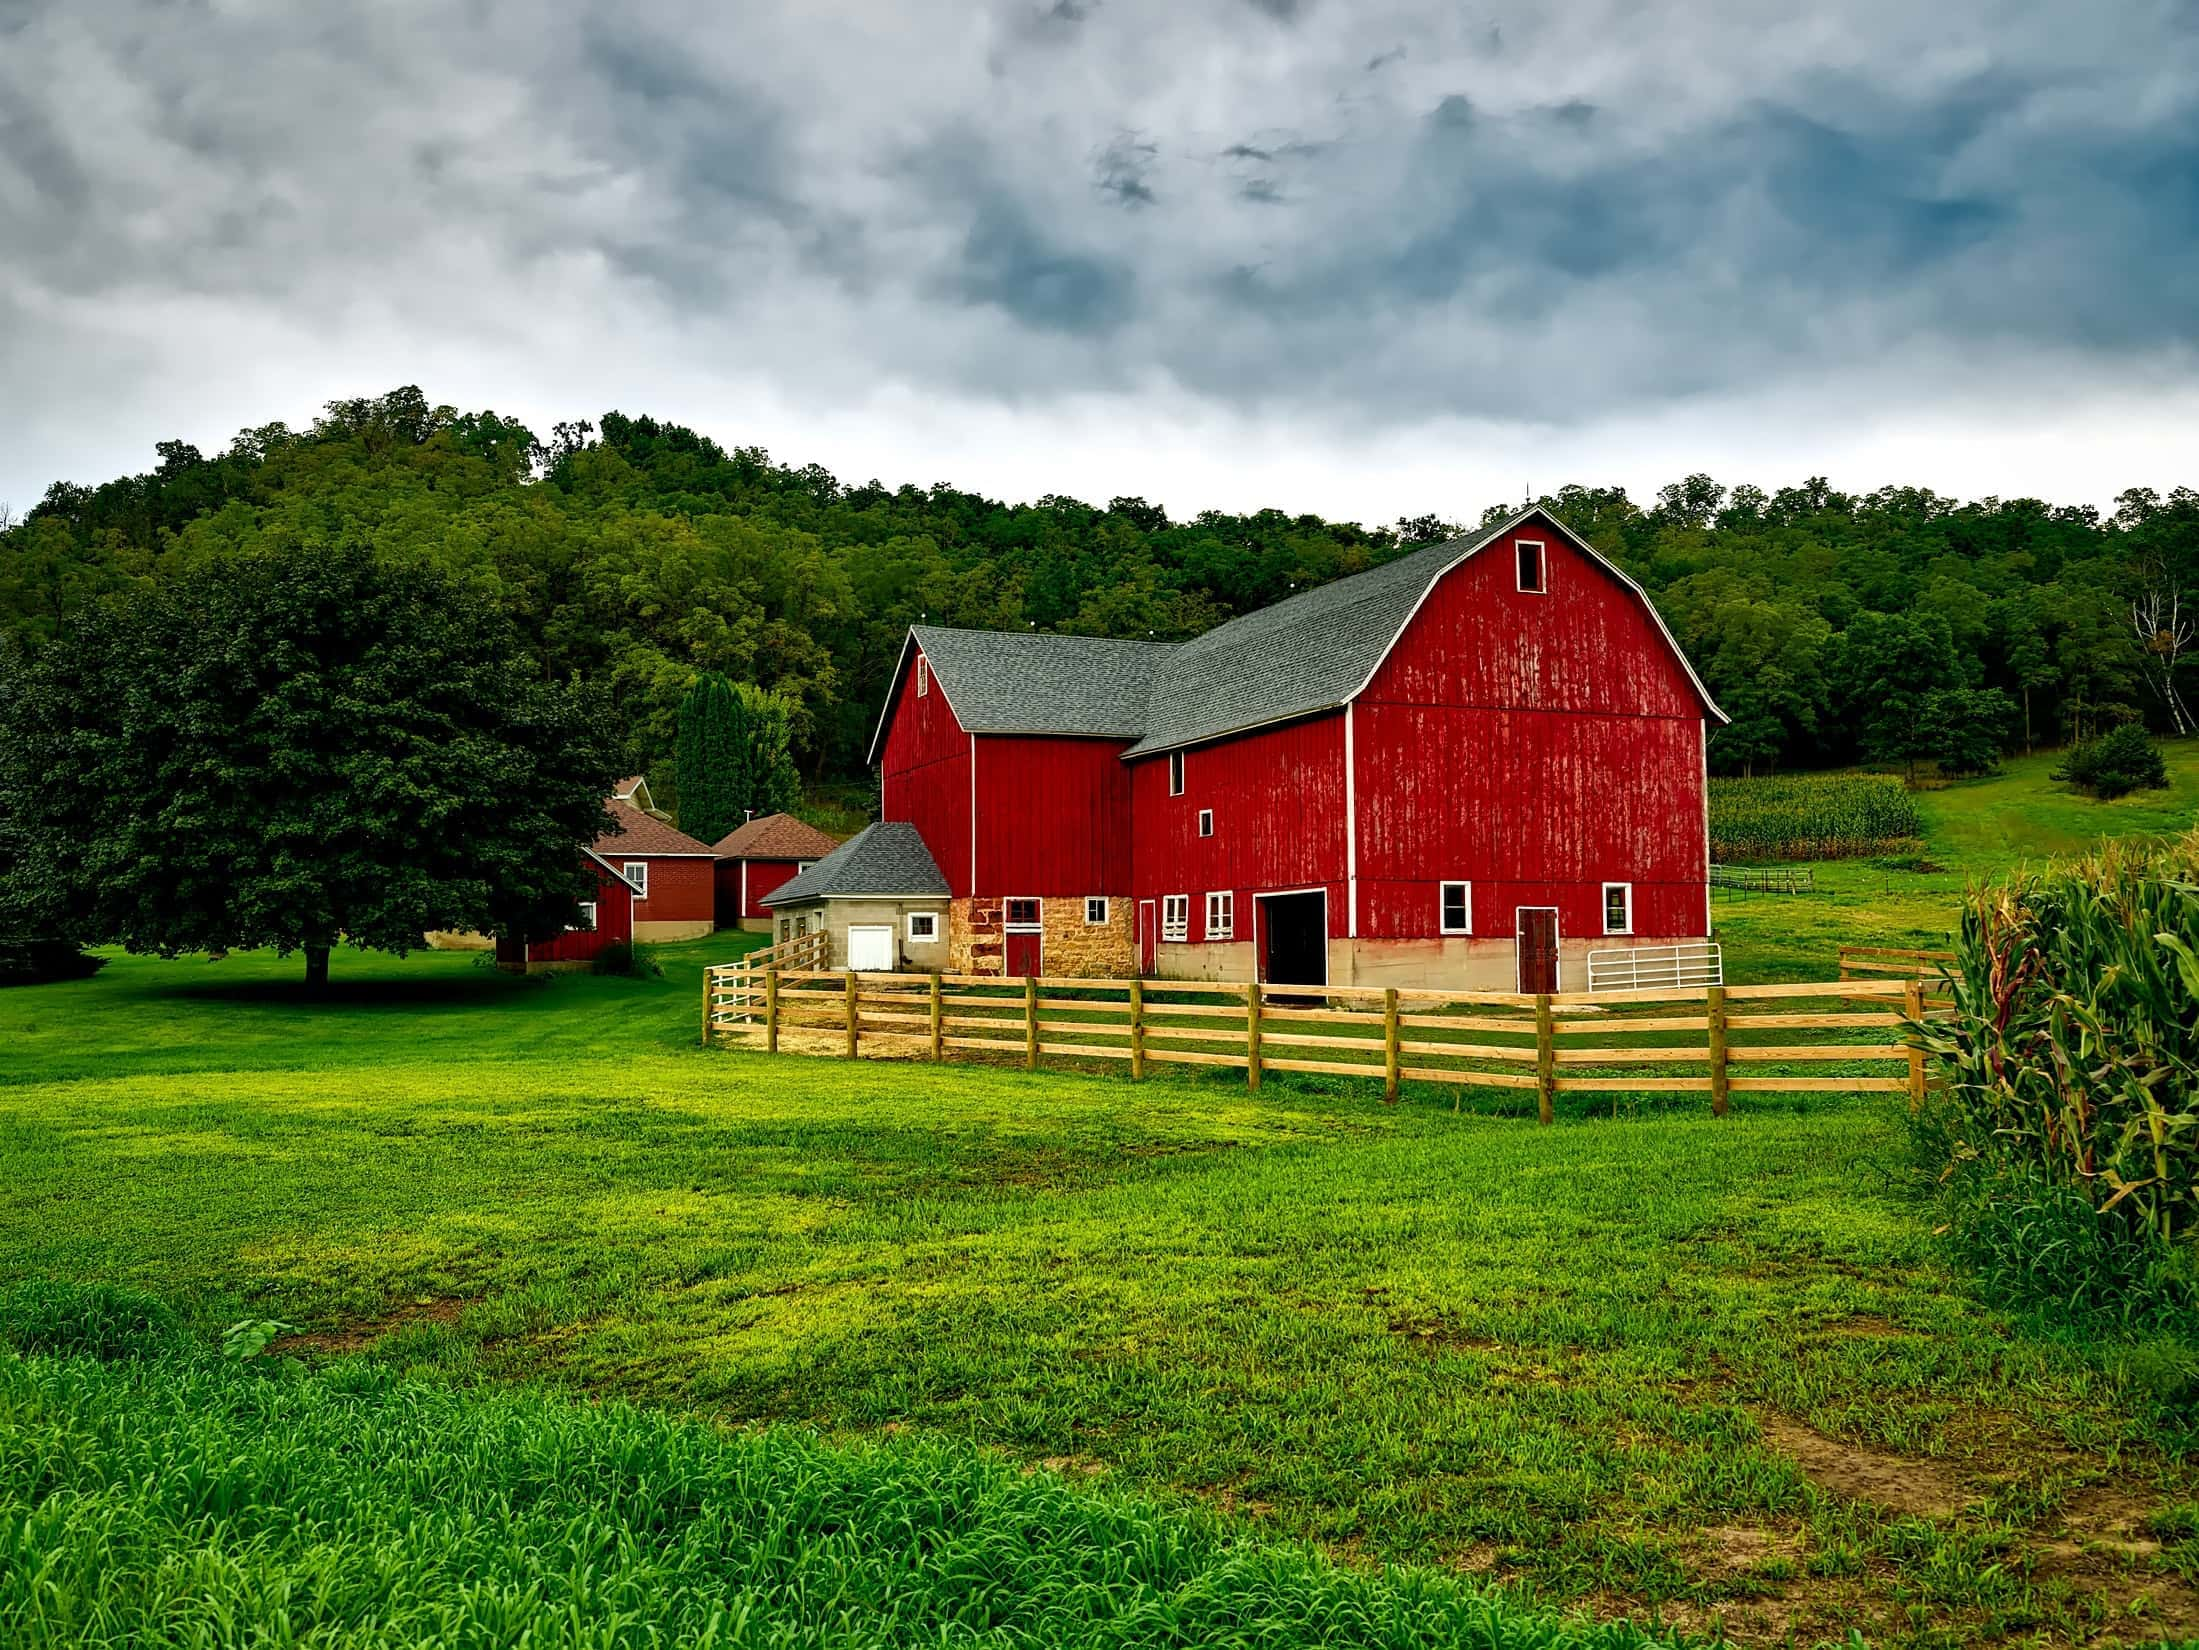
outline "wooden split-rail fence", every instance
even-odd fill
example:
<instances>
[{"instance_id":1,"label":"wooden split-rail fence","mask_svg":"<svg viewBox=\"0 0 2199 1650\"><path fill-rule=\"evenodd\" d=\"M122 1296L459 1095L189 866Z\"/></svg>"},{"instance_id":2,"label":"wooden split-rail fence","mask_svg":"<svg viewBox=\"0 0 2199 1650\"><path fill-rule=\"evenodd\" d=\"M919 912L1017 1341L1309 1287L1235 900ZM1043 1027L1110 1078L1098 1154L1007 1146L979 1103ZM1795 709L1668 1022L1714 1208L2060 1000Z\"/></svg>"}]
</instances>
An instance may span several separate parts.
<instances>
[{"instance_id":1,"label":"wooden split-rail fence","mask_svg":"<svg viewBox=\"0 0 2199 1650\"><path fill-rule=\"evenodd\" d=\"M1552 1121L1555 1097L1569 1093L1698 1092L1723 1116L1733 1094L1891 1091L1922 1103L1926 1062L1909 1029L1938 1008L1918 978L1594 993L1522 994L1206 982L878 973L766 967L759 986L736 964L706 971L704 1041L810 1054L1007 1061L1036 1070L1042 1058L1108 1063L1139 1079L1155 1066L1241 1067L1254 1090L1268 1071L1367 1077L1393 1101L1404 1081L1531 1092L1543 1122Z\"/></svg>"}]
</instances>

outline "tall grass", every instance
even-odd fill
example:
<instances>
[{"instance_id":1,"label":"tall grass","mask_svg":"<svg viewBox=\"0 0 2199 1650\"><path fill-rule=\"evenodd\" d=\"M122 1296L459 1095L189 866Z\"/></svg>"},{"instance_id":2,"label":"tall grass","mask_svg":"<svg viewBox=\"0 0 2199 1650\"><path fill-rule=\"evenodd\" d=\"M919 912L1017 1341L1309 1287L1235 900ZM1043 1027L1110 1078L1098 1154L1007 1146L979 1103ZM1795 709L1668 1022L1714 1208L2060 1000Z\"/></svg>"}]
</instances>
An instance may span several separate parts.
<instances>
[{"instance_id":1,"label":"tall grass","mask_svg":"<svg viewBox=\"0 0 2199 1650\"><path fill-rule=\"evenodd\" d=\"M430 1645L606 1650L618 1646L1168 1646L1460 1645L1506 1650L1626 1650L1656 1641L1630 1627L1561 1624L1427 1571L1345 1572L1304 1547L1232 1539L1217 1522L1029 1473L967 1448L915 1441L847 1448L792 1429L732 1433L636 1408L413 1382L355 1364L314 1376L282 1362L236 1365L173 1351L163 1330L137 1359L0 1355L0 1642L24 1650L307 1644L334 1650ZM140 1311L125 1300L93 1305L81 1342L116 1352L112 1327Z\"/></svg>"},{"instance_id":2,"label":"tall grass","mask_svg":"<svg viewBox=\"0 0 2199 1650\"><path fill-rule=\"evenodd\" d=\"M2199 831L2172 845L2113 844L2086 859L1972 891L1963 916L1954 969L1954 1016L1927 1034L1945 1083L1915 1121L1915 1135L1948 1199L1950 1236L2001 1296L2137 1325L2199 1322Z\"/></svg>"},{"instance_id":3,"label":"tall grass","mask_svg":"<svg viewBox=\"0 0 2199 1650\"><path fill-rule=\"evenodd\" d=\"M1916 802L1897 775L1842 773L1765 778L1713 778L1710 789L1712 857L1719 862L1830 859L1880 854L1914 844L1924 830Z\"/></svg>"}]
</instances>

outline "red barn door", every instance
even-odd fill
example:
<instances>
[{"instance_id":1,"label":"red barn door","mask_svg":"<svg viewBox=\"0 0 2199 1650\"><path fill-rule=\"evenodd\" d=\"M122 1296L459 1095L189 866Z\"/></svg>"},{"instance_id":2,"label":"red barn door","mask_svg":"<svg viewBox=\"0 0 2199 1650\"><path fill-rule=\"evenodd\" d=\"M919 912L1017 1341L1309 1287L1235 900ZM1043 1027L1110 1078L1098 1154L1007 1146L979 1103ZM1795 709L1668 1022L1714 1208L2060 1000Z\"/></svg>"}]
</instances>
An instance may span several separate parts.
<instances>
[{"instance_id":1,"label":"red barn door","mask_svg":"<svg viewBox=\"0 0 2199 1650\"><path fill-rule=\"evenodd\" d=\"M1516 912L1516 944L1520 992L1527 993L1555 992L1559 989L1558 914L1556 908L1522 908Z\"/></svg>"},{"instance_id":2,"label":"red barn door","mask_svg":"<svg viewBox=\"0 0 2199 1650\"><path fill-rule=\"evenodd\" d=\"M1012 898L1004 901L1004 973L1011 978L1042 974L1043 936L1041 922L1041 901L1036 898Z\"/></svg>"}]
</instances>

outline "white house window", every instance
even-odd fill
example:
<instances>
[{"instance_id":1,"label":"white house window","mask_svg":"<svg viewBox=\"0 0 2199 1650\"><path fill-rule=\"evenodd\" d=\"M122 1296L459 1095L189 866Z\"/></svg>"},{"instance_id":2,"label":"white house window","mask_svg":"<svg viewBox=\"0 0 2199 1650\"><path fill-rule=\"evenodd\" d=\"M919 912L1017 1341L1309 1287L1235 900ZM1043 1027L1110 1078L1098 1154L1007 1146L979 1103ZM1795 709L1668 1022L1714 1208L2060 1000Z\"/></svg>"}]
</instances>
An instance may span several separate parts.
<instances>
[{"instance_id":1,"label":"white house window","mask_svg":"<svg viewBox=\"0 0 2199 1650\"><path fill-rule=\"evenodd\" d=\"M1089 896L1084 901L1086 924L1092 926L1105 926L1109 920L1109 901L1107 897Z\"/></svg>"},{"instance_id":2,"label":"white house window","mask_svg":"<svg viewBox=\"0 0 2199 1650\"><path fill-rule=\"evenodd\" d=\"M1217 891L1206 894L1205 937L1209 940L1227 939L1233 936L1233 892Z\"/></svg>"},{"instance_id":3,"label":"white house window","mask_svg":"<svg viewBox=\"0 0 2199 1650\"><path fill-rule=\"evenodd\" d=\"M1168 754L1168 795L1179 796L1185 794L1185 753L1180 750Z\"/></svg>"},{"instance_id":4,"label":"white house window","mask_svg":"<svg viewBox=\"0 0 2199 1650\"><path fill-rule=\"evenodd\" d=\"M597 926L597 902L580 902L578 909L579 920L572 931L593 932Z\"/></svg>"},{"instance_id":5,"label":"white house window","mask_svg":"<svg viewBox=\"0 0 2199 1650\"><path fill-rule=\"evenodd\" d=\"M1210 809L1199 811L1198 820L1198 831L1201 838L1211 838L1214 834L1214 812Z\"/></svg>"},{"instance_id":6,"label":"white house window","mask_svg":"<svg viewBox=\"0 0 2199 1650\"><path fill-rule=\"evenodd\" d=\"M628 861L622 865L622 874L633 890L636 897L646 899L648 895L648 863L644 861Z\"/></svg>"},{"instance_id":7,"label":"white house window","mask_svg":"<svg viewBox=\"0 0 2199 1650\"><path fill-rule=\"evenodd\" d=\"M1035 928L1041 925L1041 901L1037 898L1010 898L1005 901L1005 923L1012 928Z\"/></svg>"},{"instance_id":8,"label":"white house window","mask_svg":"<svg viewBox=\"0 0 2199 1650\"><path fill-rule=\"evenodd\" d=\"M1521 592L1538 593L1546 592L1545 546L1541 541L1516 540L1518 587Z\"/></svg>"},{"instance_id":9,"label":"white house window","mask_svg":"<svg viewBox=\"0 0 2199 1650\"><path fill-rule=\"evenodd\" d=\"M1469 935L1472 931L1471 884L1463 881L1448 881L1440 884L1440 932L1445 934Z\"/></svg>"},{"instance_id":10,"label":"white house window","mask_svg":"<svg viewBox=\"0 0 2199 1650\"><path fill-rule=\"evenodd\" d=\"M927 659L920 655L916 662L915 675L917 696L921 698L928 695L930 677Z\"/></svg>"},{"instance_id":11,"label":"white house window","mask_svg":"<svg viewBox=\"0 0 2199 1650\"><path fill-rule=\"evenodd\" d=\"M1162 897L1162 937L1165 942L1185 942L1188 938L1189 897L1185 894L1173 894Z\"/></svg>"},{"instance_id":12,"label":"white house window","mask_svg":"<svg viewBox=\"0 0 2199 1650\"><path fill-rule=\"evenodd\" d=\"M938 914L929 912L911 912L907 918L907 936L910 942L935 941L938 936Z\"/></svg>"},{"instance_id":13,"label":"white house window","mask_svg":"<svg viewBox=\"0 0 2199 1650\"><path fill-rule=\"evenodd\" d=\"M1603 888L1603 932L1607 935L1628 935L1632 933L1632 888L1630 883L1604 883Z\"/></svg>"}]
</instances>

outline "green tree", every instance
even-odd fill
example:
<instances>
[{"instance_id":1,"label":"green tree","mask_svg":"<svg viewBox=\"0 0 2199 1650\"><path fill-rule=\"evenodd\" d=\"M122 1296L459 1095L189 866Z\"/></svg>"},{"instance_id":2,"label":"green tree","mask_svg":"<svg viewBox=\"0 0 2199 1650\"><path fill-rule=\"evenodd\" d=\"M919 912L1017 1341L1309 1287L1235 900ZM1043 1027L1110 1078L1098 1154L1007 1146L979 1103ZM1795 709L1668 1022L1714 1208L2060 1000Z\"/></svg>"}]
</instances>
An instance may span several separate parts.
<instances>
[{"instance_id":1,"label":"green tree","mask_svg":"<svg viewBox=\"0 0 2199 1650\"><path fill-rule=\"evenodd\" d=\"M1997 770L2017 708L2002 690L1951 688L1926 695L1921 711L1930 753L1943 773L1962 775L1984 774Z\"/></svg>"},{"instance_id":2,"label":"green tree","mask_svg":"<svg viewBox=\"0 0 2199 1650\"><path fill-rule=\"evenodd\" d=\"M708 671L698 675L679 706L676 768L678 815L683 831L705 843L715 843L741 821L741 714L731 685L718 672Z\"/></svg>"},{"instance_id":3,"label":"green tree","mask_svg":"<svg viewBox=\"0 0 2199 1650\"><path fill-rule=\"evenodd\" d=\"M31 665L11 723L41 784L29 806L23 872L66 891L77 936L164 955L255 946L305 953L308 983L324 983L335 943L406 952L433 929L464 929L537 937L571 924L588 882L575 850L607 826L602 800L619 767L600 709L583 690L544 680L504 617L472 590L419 560L327 548L251 554L177 576L82 619L67 644L45 648Z\"/></svg>"},{"instance_id":4,"label":"green tree","mask_svg":"<svg viewBox=\"0 0 2199 1650\"><path fill-rule=\"evenodd\" d=\"M789 811L800 799L800 783L792 752L791 739L795 708L791 700L748 683L737 683L731 690L736 713L733 719L735 822L746 815Z\"/></svg>"},{"instance_id":5,"label":"green tree","mask_svg":"<svg viewBox=\"0 0 2199 1650\"><path fill-rule=\"evenodd\" d=\"M1830 648L1834 692L1851 710L1850 728L1857 750L1868 761L1901 763L1913 774L1917 761L1937 757L1940 741L1926 710L1934 694L1964 686L1947 621L1942 615L1859 612Z\"/></svg>"}]
</instances>

